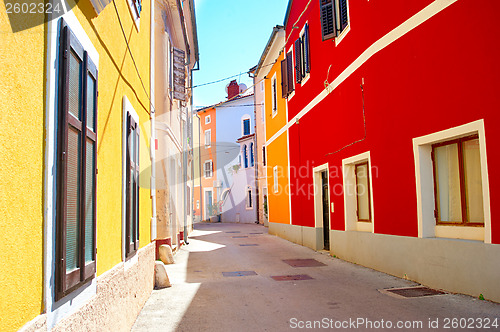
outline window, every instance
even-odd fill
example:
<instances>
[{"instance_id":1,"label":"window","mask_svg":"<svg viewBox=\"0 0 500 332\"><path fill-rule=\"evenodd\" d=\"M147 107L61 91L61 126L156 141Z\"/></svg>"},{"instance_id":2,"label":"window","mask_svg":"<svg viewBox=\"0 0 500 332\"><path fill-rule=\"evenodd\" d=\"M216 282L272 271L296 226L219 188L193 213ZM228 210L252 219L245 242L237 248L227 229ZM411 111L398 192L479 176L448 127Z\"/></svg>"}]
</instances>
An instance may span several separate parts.
<instances>
[{"instance_id":1,"label":"window","mask_svg":"<svg viewBox=\"0 0 500 332\"><path fill-rule=\"evenodd\" d=\"M352 231L373 232L375 222L373 200L373 184L372 179L377 177L377 168L371 166L371 161L370 152L368 151L342 160L343 189L344 203L344 209L345 231Z\"/></svg>"},{"instance_id":2,"label":"window","mask_svg":"<svg viewBox=\"0 0 500 332\"><path fill-rule=\"evenodd\" d=\"M253 207L252 196L252 191L250 187L247 187L246 194L246 207L247 209L251 209Z\"/></svg>"},{"instance_id":3,"label":"window","mask_svg":"<svg viewBox=\"0 0 500 332\"><path fill-rule=\"evenodd\" d=\"M264 122L265 120L265 109L264 102L262 102L260 106L261 106L261 121Z\"/></svg>"},{"instance_id":4,"label":"window","mask_svg":"<svg viewBox=\"0 0 500 332\"><path fill-rule=\"evenodd\" d=\"M139 28L139 23L140 17L142 10L142 4L141 0L127 0L132 17L133 17L134 23L136 26L138 30Z\"/></svg>"},{"instance_id":5,"label":"window","mask_svg":"<svg viewBox=\"0 0 500 332\"><path fill-rule=\"evenodd\" d=\"M357 208L357 217L358 221L371 222L371 212L370 214L371 206L370 202L369 175L369 170L368 161L360 164L355 165L356 188Z\"/></svg>"},{"instance_id":6,"label":"window","mask_svg":"<svg viewBox=\"0 0 500 332\"><path fill-rule=\"evenodd\" d=\"M343 32L345 31L349 24L348 0L320 0L320 8L321 24L322 36L323 40L325 40L337 37Z\"/></svg>"},{"instance_id":7,"label":"window","mask_svg":"<svg viewBox=\"0 0 500 332\"><path fill-rule=\"evenodd\" d=\"M281 76L282 94L282 98L286 98L294 91L293 68L293 62L292 51L289 51L286 55L284 60L281 61Z\"/></svg>"},{"instance_id":8,"label":"window","mask_svg":"<svg viewBox=\"0 0 500 332\"><path fill-rule=\"evenodd\" d=\"M211 131L210 129L205 131L205 148L207 148L211 146Z\"/></svg>"},{"instance_id":9,"label":"window","mask_svg":"<svg viewBox=\"0 0 500 332\"><path fill-rule=\"evenodd\" d=\"M125 251L125 257L129 257L135 253L139 247L139 158L140 133L138 123L138 117L132 107L128 99L124 98L124 111L126 118L126 130L124 130L125 137L125 156L126 160L125 169Z\"/></svg>"},{"instance_id":10,"label":"window","mask_svg":"<svg viewBox=\"0 0 500 332\"><path fill-rule=\"evenodd\" d=\"M295 79L296 83L301 83L304 78L310 73L310 66L309 43L309 31L308 24L306 24L303 31L301 32L301 36L296 40L294 44L295 60Z\"/></svg>"},{"instance_id":11,"label":"window","mask_svg":"<svg viewBox=\"0 0 500 332\"><path fill-rule=\"evenodd\" d=\"M276 76L273 76L272 81L272 115L273 117L276 116L277 112L277 83Z\"/></svg>"},{"instance_id":12,"label":"window","mask_svg":"<svg viewBox=\"0 0 500 332\"><path fill-rule=\"evenodd\" d=\"M277 193L279 189L278 178L278 166L274 166L273 169L273 183L274 181L273 188L273 192L276 193Z\"/></svg>"},{"instance_id":13,"label":"window","mask_svg":"<svg viewBox=\"0 0 500 332\"><path fill-rule=\"evenodd\" d=\"M435 204L435 210L434 212L437 224L453 225L484 226L483 196L479 141L478 135L473 135L445 142L432 145L432 157L434 176Z\"/></svg>"},{"instance_id":14,"label":"window","mask_svg":"<svg viewBox=\"0 0 500 332\"><path fill-rule=\"evenodd\" d=\"M262 148L262 156L263 166L266 166L266 149L264 145Z\"/></svg>"},{"instance_id":15,"label":"window","mask_svg":"<svg viewBox=\"0 0 500 332\"><path fill-rule=\"evenodd\" d=\"M250 119L243 119L243 136L251 134L250 133Z\"/></svg>"},{"instance_id":16,"label":"window","mask_svg":"<svg viewBox=\"0 0 500 332\"><path fill-rule=\"evenodd\" d=\"M251 143L250 144L249 155L250 163L250 167L253 167L254 165L254 146L253 142Z\"/></svg>"},{"instance_id":17,"label":"window","mask_svg":"<svg viewBox=\"0 0 500 332\"><path fill-rule=\"evenodd\" d=\"M208 115L205 117L205 124L210 124L211 122L211 117L212 116Z\"/></svg>"},{"instance_id":18,"label":"window","mask_svg":"<svg viewBox=\"0 0 500 332\"><path fill-rule=\"evenodd\" d=\"M243 147L243 152L244 164L244 168L248 168L248 160L247 147L245 144Z\"/></svg>"},{"instance_id":19,"label":"window","mask_svg":"<svg viewBox=\"0 0 500 332\"><path fill-rule=\"evenodd\" d=\"M204 162L204 168L205 178L211 178L213 175L213 164L212 160L211 160Z\"/></svg>"},{"instance_id":20,"label":"window","mask_svg":"<svg viewBox=\"0 0 500 332\"><path fill-rule=\"evenodd\" d=\"M61 35L60 56L59 80L60 94L58 109L59 125L58 133L57 216L57 253L56 300L60 299L94 276L96 271L96 211L97 103L97 93L98 77L97 68L86 51L66 24L62 21Z\"/></svg>"}]
</instances>

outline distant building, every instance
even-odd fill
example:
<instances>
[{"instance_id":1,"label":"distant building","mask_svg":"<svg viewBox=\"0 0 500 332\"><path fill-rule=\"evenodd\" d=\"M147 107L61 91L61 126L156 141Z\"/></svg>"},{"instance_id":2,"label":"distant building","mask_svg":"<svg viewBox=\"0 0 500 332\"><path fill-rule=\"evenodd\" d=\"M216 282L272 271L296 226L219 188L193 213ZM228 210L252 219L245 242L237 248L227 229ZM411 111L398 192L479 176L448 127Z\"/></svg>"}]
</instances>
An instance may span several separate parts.
<instances>
[{"instance_id":1,"label":"distant building","mask_svg":"<svg viewBox=\"0 0 500 332\"><path fill-rule=\"evenodd\" d=\"M201 213L201 220L236 222L253 222L257 220L255 210L255 184L254 175L250 178L243 179L241 175L243 171L239 171L239 176L237 168L241 168L246 175L250 168L255 172L253 165L255 161L254 157L255 153L254 128L254 107L253 93L249 93L244 85L239 85L234 79L227 87L228 99L215 106L199 109L195 115L200 123L194 134L200 136L199 148L195 149L195 160L198 160L198 172L195 176L194 200L200 203L200 209L195 213ZM251 213L245 207L245 212L238 215L228 212L239 205L241 199L236 200L240 193L234 187L236 178L238 178L236 185L239 189L240 181L246 182L243 191L247 193L247 185L250 186L250 191L252 206ZM247 162L245 168L245 157ZM240 138L244 141L239 142Z\"/></svg>"}]
</instances>

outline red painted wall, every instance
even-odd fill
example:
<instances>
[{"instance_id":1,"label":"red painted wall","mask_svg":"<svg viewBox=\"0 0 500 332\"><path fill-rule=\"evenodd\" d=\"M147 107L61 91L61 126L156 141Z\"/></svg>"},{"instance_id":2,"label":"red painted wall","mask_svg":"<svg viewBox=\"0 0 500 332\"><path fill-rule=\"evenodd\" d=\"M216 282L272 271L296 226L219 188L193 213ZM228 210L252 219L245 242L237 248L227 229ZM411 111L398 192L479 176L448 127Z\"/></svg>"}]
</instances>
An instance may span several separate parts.
<instances>
[{"instance_id":1,"label":"red painted wall","mask_svg":"<svg viewBox=\"0 0 500 332\"><path fill-rule=\"evenodd\" d=\"M365 63L289 130L290 164L292 168L306 165L310 171L307 177L290 177L293 188L307 188L312 185L312 167L328 162L334 176L330 178L331 200L335 205L335 213L331 214L332 229L344 230L343 194L339 192L342 181L342 159L370 150L373 170L373 201L376 233L410 236L417 236L417 216L415 170L412 139L484 118L489 176L493 243L500 243L500 224L496 218L500 212L500 176L495 170L499 160L500 142L499 130L495 128L500 121L499 111L500 101L500 47L498 42L500 33L497 17L500 12L500 2L488 0L459 0L377 53ZM295 94L288 104L289 121L324 89L325 78L331 82L367 48L376 41L432 2L428 0L416 1L387 0L383 1L349 1L350 30L337 47L333 40L322 41L319 17L319 1L313 0L297 25L300 29L292 29L308 0L294 0L286 27L288 40L286 50L292 45L307 20L310 28L311 77L303 86L295 85ZM296 189L292 194L292 224L314 227L313 196ZM367 134L366 139L333 155L325 155L364 137L360 83L364 77L364 94Z\"/></svg>"}]
</instances>

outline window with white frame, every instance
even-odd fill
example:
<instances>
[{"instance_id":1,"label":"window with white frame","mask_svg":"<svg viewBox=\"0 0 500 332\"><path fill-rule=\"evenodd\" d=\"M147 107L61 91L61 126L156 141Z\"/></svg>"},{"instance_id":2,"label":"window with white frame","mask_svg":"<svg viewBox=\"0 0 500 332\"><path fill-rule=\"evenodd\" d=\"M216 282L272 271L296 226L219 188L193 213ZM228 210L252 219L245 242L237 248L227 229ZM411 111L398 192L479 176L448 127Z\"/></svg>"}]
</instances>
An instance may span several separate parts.
<instances>
[{"instance_id":1,"label":"window with white frame","mask_svg":"<svg viewBox=\"0 0 500 332\"><path fill-rule=\"evenodd\" d=\"M205 148L207 148L211 146L211 129L205 131Z\"/></svg>"},{"instance_id":2,"label":"window with white frame","mask_svg":"<svg viewBox=\"0 0 500 332\"><path fill-rule=\"evenodd\" d=\"M127 0L128 6L129 4L129 9L131 13L132 17L137 28L138 30L139 28L139 23L142 10L142 1L140 0Z\"/></svg>"},{"instance_id":3,"label":"window with white frame","mask_svg":"<svg viewBox=\"0 0 500 332\"><path fill-rule=\"evenodd\" d=\"M250 134L251 130L250 122L250 118L248 117L246 117L242 119L242 135L245 136Z\"/></svg>"},{"instance_id":4,"label":"window with white frame","mask_svg":"<svg viewBox=\"0 0 500 332\"><path fill-rule=\"evenodd\" d=\"M247 145L243 145L243 151L242 151L244 162L244 168L248 168L248 158Z\"/></svg>"},{"instance_id":5,"label":"window with white frame","mask_svg":"<svg viewBox=\"0 0 500 332\"><path fill-rule=\"evenodd\" d=\"M205 118L205 124L210 124L211 122L211 117L210 115L206 115Z\"/></svg>"},{"instance_id":6,"label":"window with white frame","mask_svg":"<svg viewBox=\"0 0 500 332\"><path fill-rule=\"evenodd\" d=\"M365 152L358 155L347 158L342 160L343 187L344 201L345 227L347 231L360 231L373 232L374 215L372 182L373 173L377 174L375 169L371 166L370 156L370 152Z\"/></svg>"},{"instance_id":7,"label":"window with white frame","mask_svg":"<svg viewBox=\"0 0 500 332\"><path fill-rule=\"evenodd\" d=\"M249 153L250 167L254 167L254 144L252 141L249 146Z\"/></svg>"},{"instance_id":8,"label":"window with white frame","mask_svg":"<svg viewBox=\"0 0 500 332\"><path fill-rule=\"evenodd\" d=\"M320 0L320 10L321 26L322 36L323 40L327 40L333 38L339 37L345 30L346 32L349 25L349 9L348 0Z\"/></svg>"},{"instance_id":9,"label":"window with white frame","mask_svg":"<svg viewBox=\"0 0 500 332\"><path fill-rule=\"evenodd\" d=\"M300 34L299 38L294 42L295 68L295 79L296 83L301 83L307 79L310 72L310 64L309 41L309 25L306 23L303 29Z\"/></svg>"},{"instance_id":10,"label":"window with white frame","mask_svg":"<svg viewBox=\"0 0 500 332\"><path fill-rule=\"evenodd\" d=\"M211 178L213 175L213 164L212 160L207 160L209 161L205 161L204 166L204 172L205 178Z\"/></svg>"},{"instance_id":11,"label":"window with white frame","mask_svg":"<svg viewBox=\"0 0 500 332\"><path fill-rule=\"evenodd\" d=\"M277 82L276 75L274 75L272 79L272 115L273 117L276 116L277 112Z\"/></svg>"},{"instance_id":12,"label":"window with white frame","mask_svg":"<svg viewBox=\"0 0 500 332\"><path fill-rule=\"evenodd\" d=\"M273 192L276 193L277 193L279 189L278 176L278 166L274 166L273 169Z\"/></svg>"},{"instance_id":13,"label":"window with white frame","mask_svg":"<svg viewBox=\"0 0 500 332\"><path fill-rule=\"evenodd\" d=\"M262 148L262 162L263 166L266 166L266 148L264 145Z\"/></svg>"}]
</instances>

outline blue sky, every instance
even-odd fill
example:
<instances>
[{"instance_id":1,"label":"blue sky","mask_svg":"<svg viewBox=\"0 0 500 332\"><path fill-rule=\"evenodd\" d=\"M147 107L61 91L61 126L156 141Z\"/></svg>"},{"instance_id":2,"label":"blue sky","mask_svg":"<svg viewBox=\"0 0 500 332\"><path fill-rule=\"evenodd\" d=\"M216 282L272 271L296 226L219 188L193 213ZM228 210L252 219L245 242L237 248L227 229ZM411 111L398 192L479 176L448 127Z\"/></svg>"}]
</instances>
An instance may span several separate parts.
<instances>
[{"instance_id":1,"label":"blue sky","mask_svg":"<svg viewBox=\"0 0 500 332\"><path fill-rule=\"evenodd\" d=\"M282 25L289 0L195 0L196 17L200 58L200 70L193 72L193 81L194 86L238 74L242 72L241 76L232 78L251 87L252 81L245 72L258 63L260 57L275 25ZM225 87L232 79L228 79L219 83L207 85L202 87L194 88L193 94L195 107L211 105L226 99Z\"/></svg>"}]
</instances>

